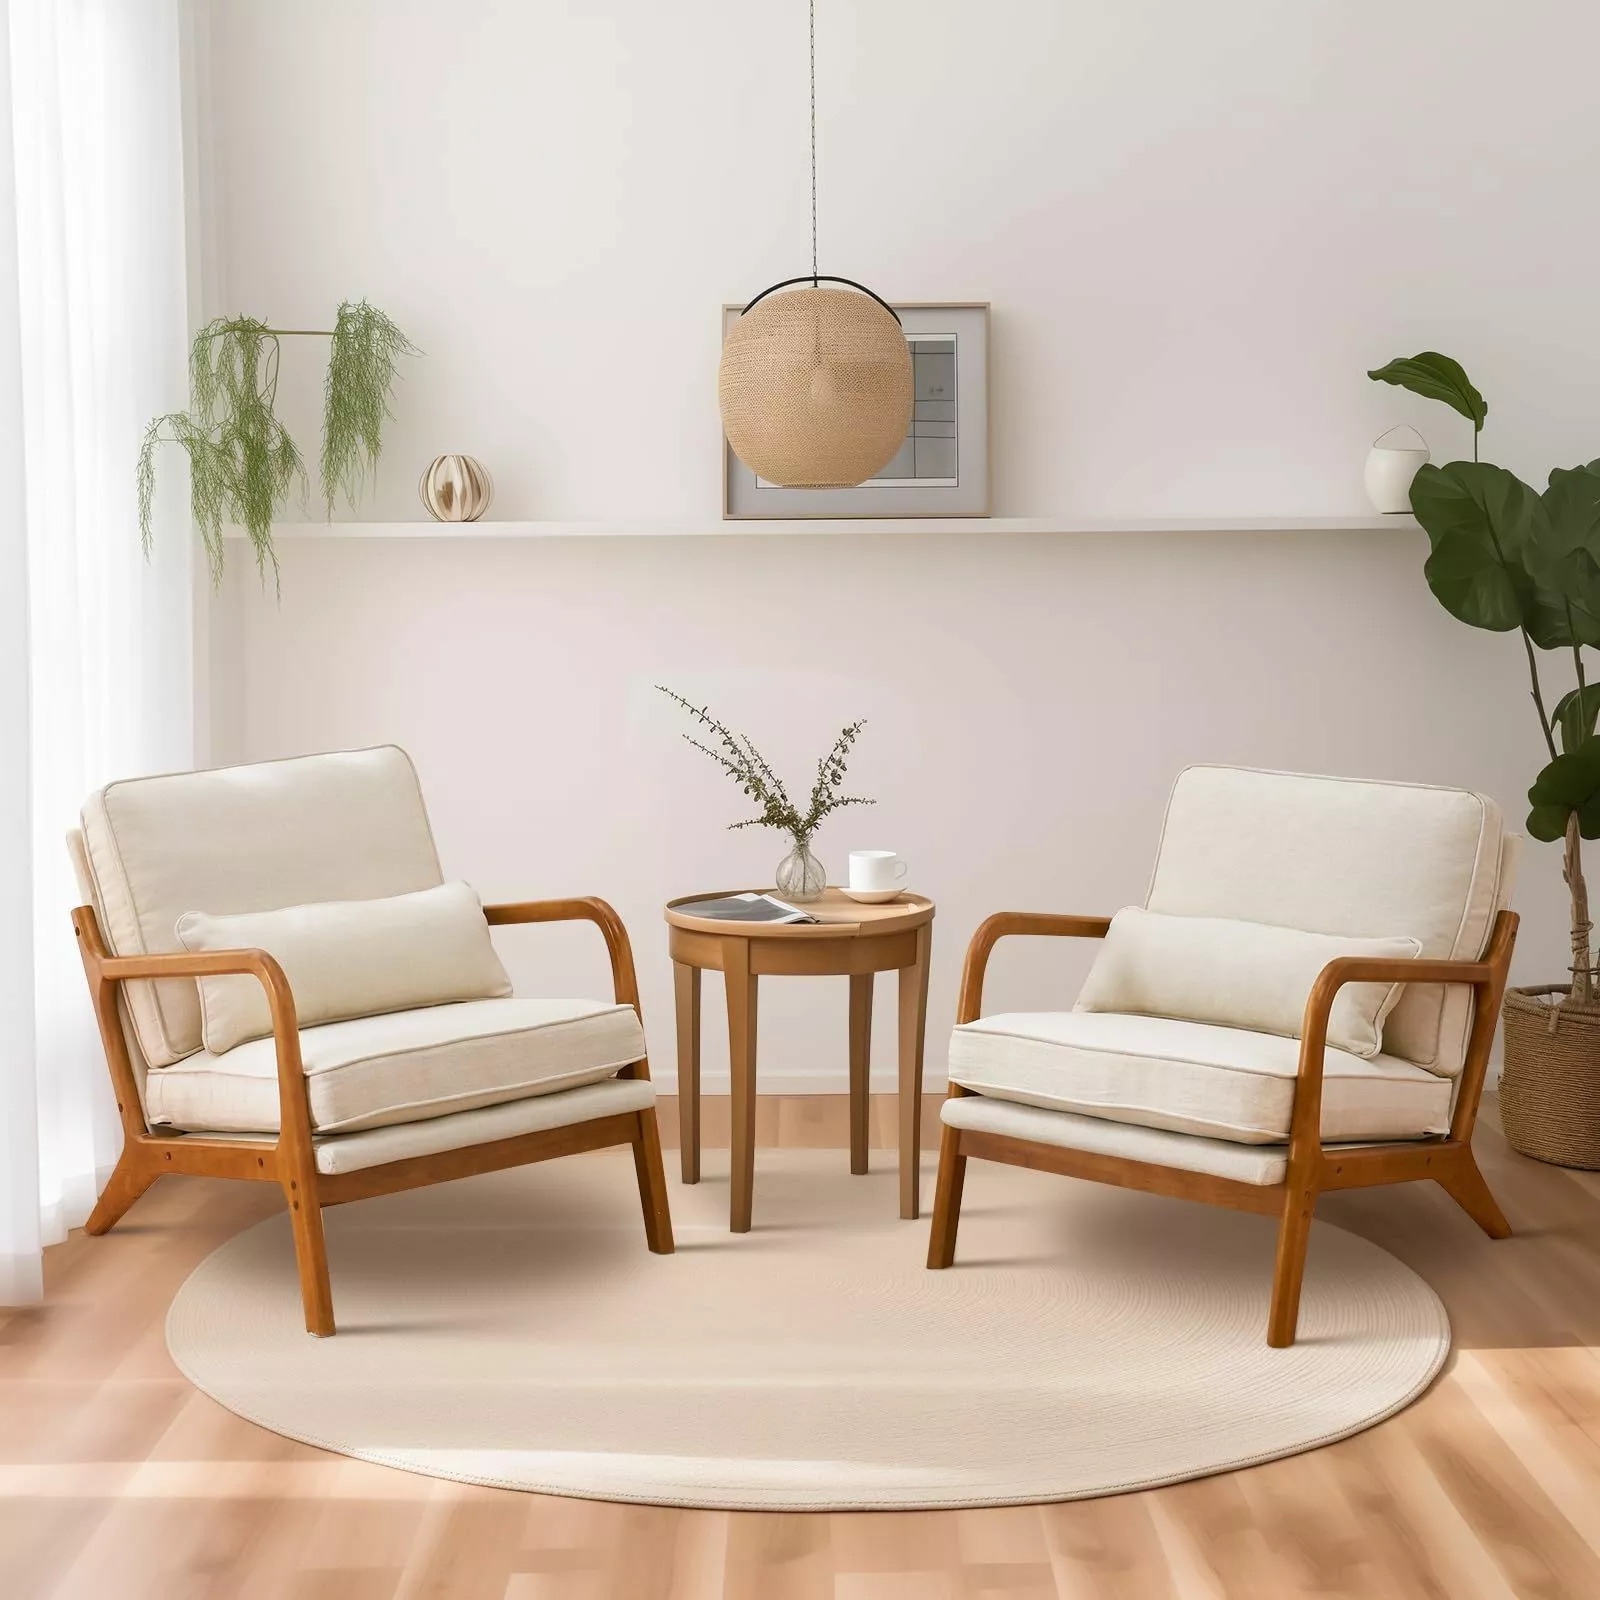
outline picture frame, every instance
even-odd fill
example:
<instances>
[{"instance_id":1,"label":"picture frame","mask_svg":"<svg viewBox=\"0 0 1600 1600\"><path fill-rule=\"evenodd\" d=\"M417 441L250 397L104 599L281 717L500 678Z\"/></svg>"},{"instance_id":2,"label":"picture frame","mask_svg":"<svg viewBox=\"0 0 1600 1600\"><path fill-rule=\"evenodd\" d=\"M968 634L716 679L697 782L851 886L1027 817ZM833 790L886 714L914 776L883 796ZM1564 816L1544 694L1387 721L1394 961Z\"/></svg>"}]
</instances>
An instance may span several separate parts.
<instances>
[{"instance_id":1,"label":"picture frame","mask_svg":"<svg viewBox=\"0 0 1600 1600\"><path fill-rule=\"evenodd\" d=\"M860 485L839 489L787 488L761 482L722 439L723 519L731 520L983 517L990 515L989 302L909 302L893 306L913 350L916 396L905 446L883 472ZM723 306L723 338L743 311L739 305Z\"/></svg>"}]
</instances>

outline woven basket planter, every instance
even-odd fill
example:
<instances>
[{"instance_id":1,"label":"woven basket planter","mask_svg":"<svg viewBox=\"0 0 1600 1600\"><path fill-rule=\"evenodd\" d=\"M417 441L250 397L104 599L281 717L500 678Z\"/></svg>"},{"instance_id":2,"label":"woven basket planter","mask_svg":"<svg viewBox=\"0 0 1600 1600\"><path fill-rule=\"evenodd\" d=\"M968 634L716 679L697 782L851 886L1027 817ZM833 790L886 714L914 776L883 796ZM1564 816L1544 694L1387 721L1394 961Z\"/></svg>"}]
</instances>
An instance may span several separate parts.
<instances>
[{"instance_id":1,"label":"woven basket planter","mask_svg":"<svg viewBox=\"0 0 1600 1600\"><path fill-rule=\"evenodd\" d=\"M1509 988L1504 997L1504 1068L1499 1095L1502 1124L1508 1142L1521 1153L1552 1164L1600 1171L1600 1009L1580 1010L1554 1003L1565 988Z\"/></svg>"}]
</instances>

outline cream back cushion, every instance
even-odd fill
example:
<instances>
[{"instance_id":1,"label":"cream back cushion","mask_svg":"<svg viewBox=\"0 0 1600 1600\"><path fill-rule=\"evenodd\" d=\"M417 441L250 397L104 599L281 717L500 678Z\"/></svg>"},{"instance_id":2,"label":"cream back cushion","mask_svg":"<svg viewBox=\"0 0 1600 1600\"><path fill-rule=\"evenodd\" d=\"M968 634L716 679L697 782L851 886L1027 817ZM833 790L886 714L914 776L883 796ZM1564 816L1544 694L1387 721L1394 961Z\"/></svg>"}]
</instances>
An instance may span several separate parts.
<instances>
[{"instance_id":1,"label":"cream back cushion","mask_svg":"<svg viewBox=\"0 0 1600 1600\"><path fill-rule=\"evenodd\" d=\"M404 751L390 746L113 783L90 798L82 813L82 831L100 927L114 955L178 952L177 920L197 908L219 916L316 902L387 897L436 886L443 880L415 771ZM185 979L124 984L128 1012L143 1055L151 1067L163 1067L197 1050L202 1044L199 998L195 982Z\"/></svg>"},{"instance_id":2,"label":"cream back cushion","mask_svg":"<svg viewBox=\"0 0 1600 1600\"><path fill-rule=\"evenodd\" d=\"M372 900L329 902L224 917L191 911L178 920L177 933L184 947L192 952L258 948L276 957L290 984L299 1025L306 1026L462 1001L504 997L512 994L511 982L493 947L479 898L469 884L454 882L400 896ZM274 1031L265 989L253 975L205 977L198 982L205 1049L216 1055Z\"/></svg>"},{"instance_id":3,"label":"cream back cushion","mask_svg":"<svg viewBox=\"0 0 1600 1600\"><path fill-rule=\"evenodd\" d=\"M1192 767L1181 773L1171 795L1146 909L1175 915L1217 917L1335 935L1416 938L1425 958L1475 959L1483 953L1502 894L1503 818L1491 799L1465 790L1218 767ZM1407 985L1384 1027L1384 1051L1450 1077L1461 1071L1471 1014L1471 992L1462 986Z\"/></svg>"},{"instance_id":4,"label":"cream back cushion","mask_svg":"<svg viewBox=\"0 0 1600 1600\"><path fill-rule=\"evenodd\" d=\"M1129 907L1116 913L1075 1007L1076 1011L1126 1013L1189 1020L1298 1039L1309 993L1324 965L1338 956L1370 956L1396 960L1417 958L1422 946L1414 937L1354 938L1209 917L1171 916ZM1339 990L1329 1017L1327 1044L1369 1060L1381 1051L1383 1022L1402 993L1399 983L1348 983Z\"/></svg>"}]
</instances>

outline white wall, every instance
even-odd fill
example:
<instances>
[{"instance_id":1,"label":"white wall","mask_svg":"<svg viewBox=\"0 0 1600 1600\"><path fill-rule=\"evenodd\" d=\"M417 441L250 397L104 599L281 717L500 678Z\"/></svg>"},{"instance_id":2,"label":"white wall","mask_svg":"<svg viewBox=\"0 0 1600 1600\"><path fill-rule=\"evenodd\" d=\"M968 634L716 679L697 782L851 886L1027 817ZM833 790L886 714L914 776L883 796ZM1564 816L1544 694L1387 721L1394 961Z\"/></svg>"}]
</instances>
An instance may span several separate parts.
<instances>
[{"instance_id":1,"label":"white wall","mask_svg":"<svg viewBox=\"0 0 1600 1600\"><path fill-rule=\"evenodd\" d=\"M930 1062L952 1010L959 949L978 916L1003 904L1108 910L1139 895L1167 782L1184 760L1218 759L1477 785L1515 811L1540 757L1514 643L1454 626L1425 592L1418 534L1032 539L966 531L927 539L291 542L278 606L240 575L218 606L215 756L224 759L397 738L420 757L451 870L495 893L605 892L634 925L658 1059L670 1066L670 1003L657 907L666 894L766 877L778 841L720 830L740 798L683 746L653 680L708 698L802 773L848 717L870 717L855 775L881 806L830 824L819 850L835 869L855 843L895 844L939 901ZM1466 423L1361 375L1388 356L1430 346L1459 355L1491 400L1485 452L1528 475L1600 453L1600 308L1590 269L1600 229L1585 198L1598 152L1588 79L1600 15L1568 4L1465 0L1050 4L1042 0L820 0L818 30L823 264L900 299L981 298L994 302L994 510L1006 515L1339 513L1360 510L1365 447L1391 421L1417 421L1443 459L1466 448ZM219 0L211 20L215 306L295 326L323 326L341 296L370 296L428 352L408 368L368 517L420 516L413 484L433 453L464 448L491 465L504 517L715 519L718 499L717 310L806 265L805 8L786 3ZM777 1072L840 1078L845 999L775 983L763 1001L764 1060ZM1557 863L1538 850L1528 865L1523 976L1554 977L1563 960ZM313 448L321 349L287 356L283 405ZM1031 952L997 971L999 1000L1056 970L1059 953ZM782 615L804 619L802 643L763 642Z\"/></svg>"}]
</instances>

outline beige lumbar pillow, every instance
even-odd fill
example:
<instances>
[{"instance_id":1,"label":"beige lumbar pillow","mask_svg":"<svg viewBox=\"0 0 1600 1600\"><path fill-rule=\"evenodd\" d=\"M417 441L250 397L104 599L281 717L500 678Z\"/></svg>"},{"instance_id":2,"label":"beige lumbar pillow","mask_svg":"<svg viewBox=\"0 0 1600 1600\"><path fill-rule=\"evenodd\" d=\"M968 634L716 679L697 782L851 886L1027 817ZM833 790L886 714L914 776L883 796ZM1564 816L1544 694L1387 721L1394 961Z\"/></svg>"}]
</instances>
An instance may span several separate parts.
<instances>
[{"instance_id":1,"label":"beige lumbar pillow","mask_svg":"<svg viewBox=\"0 0 1600 1600\"><path fill-rule=\"evenodd\" d=\"M228 915L187 912L175 925L179 941L191 952L259 947L276 958L288 978L301 1026L460 1001L509 996L513 987L494 950L479 898L468 884L457 882L389 898L309 904L265 912ZM208 1051L219 1055L248 1040L272 1034L266 991L254 976L229 976L199 979L203 1038Z\"/></svg>"},{"instance_id":2,"label":"beige lumbar pillow","mask_svg":"<svg viewBox=\"0 0 1600 1600\"><path fill-rule=\"evenodd\" d=\"M1128 907L1116 914L1075 1007L1081 1011L1134 1013L1223 1025L1294 1038L1301 1036L1305 1004L1318 975L1328 962L1343 955L1415 960L1421 953L1420 941L1410 937L1363 938L1321 934L1229 919L1161 914ZM1353 983L1339 989L1328 1021L1327 1043L1367 1059L1381 1052L1383 1021L1399 999L1403 984Z\"/></svg>"}]
</instances>

